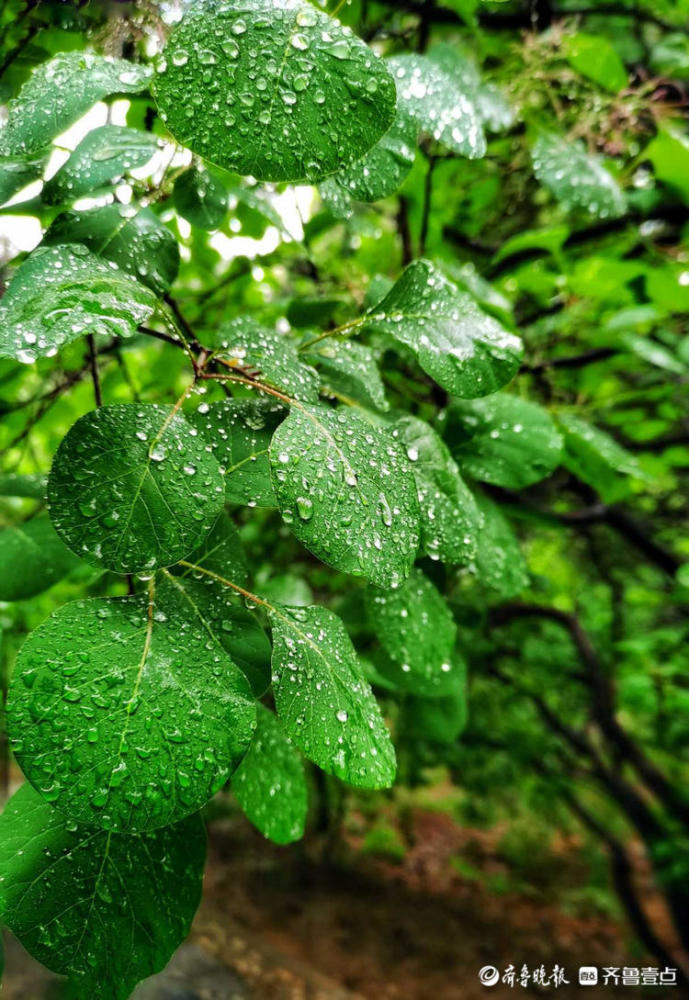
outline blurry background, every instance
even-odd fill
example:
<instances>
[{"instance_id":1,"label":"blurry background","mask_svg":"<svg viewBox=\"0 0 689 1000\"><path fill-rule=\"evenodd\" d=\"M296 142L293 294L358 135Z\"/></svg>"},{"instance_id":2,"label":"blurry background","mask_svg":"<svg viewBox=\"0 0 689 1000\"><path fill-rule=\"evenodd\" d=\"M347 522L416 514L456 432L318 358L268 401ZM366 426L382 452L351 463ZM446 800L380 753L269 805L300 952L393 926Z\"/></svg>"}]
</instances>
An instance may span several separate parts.
<instances>
[{"instance_id":1,"label":"blurry background","mask_svg":"<svg viewBox=\"0 0 689 1000\"><path fill-rule=\"evenodd\" d=\"M161 141L151 161L123 176L109 194L81 199L77 211L158 191L151 206L180 244L181 268L172 293L187 323L200 332L244 310L285 328L321 329L346 321L362 303L377 302L405 263L420 253L433 259L486 310L520 331L527 357L512 391L557 412L566 440L564 465L545 481L521 491L487 479L485 509L499 543L470 569L452 571L430 560L425 568L454 608L467 670L466 696L439 700L393 696L367 630L360 589L309 557L271 511L237 511L236 519L259 592L290 604L322 602L336 610L369 660L372 679L396 734L401 775L391 793L358 794L320 773L310 774L312 808L306 841L278 849L252 829L228 792L210 806L211 846L205 897L192 938L166 973L140 988L140 999L277 998L452 1000L484 995L476 974L484 965L566 969L561 996L575 996L578 965L687 968L689 964L689 703L687 474L689 469L689 133L689 5L686 0L483 2L476 0L347 1L338 16L382 53L439 51L458 88L480 109L488 140L486 156L470 160L426 138L398 195L368 205L334 185L277 188L223 175L220 216L209 229L174 210L163 183L190 155L169 142L144 97L100 104L57 141L50 156L0 210L1 263L35 247L55 215L38 212L32 200L89 130L107 122L154 129ZM70 3L5 0L0 17L0 101L13 97L35 65L57 52L87 47L133 59L154 57L183 3ZM93 403L81 343L29 368L0 360L1 525L13 523L41 501L14 497L9 475L43 475L64 432ZM139 339L111 351L101 373L108 400L176 398L180 365L172 347ZM79 565L49 591L0 608L3 683L25 635L59 604L86 593L119 593L120 582ZM5 993L12 1000L59 996L59 985L9 941ZM384 386L390 401L412 398L419 417L431 419L449 400L383 355ZM462 441L450 407L441 428L454 455L460 456ZM2 796L20 780L4 748ZM495 994L548 992L531 979L523 986L499 985ZM452 112L454 92L439 96L441 116ZM657 986L652 996L679 995L684 988Z\"/></svg>"}]
</instances>

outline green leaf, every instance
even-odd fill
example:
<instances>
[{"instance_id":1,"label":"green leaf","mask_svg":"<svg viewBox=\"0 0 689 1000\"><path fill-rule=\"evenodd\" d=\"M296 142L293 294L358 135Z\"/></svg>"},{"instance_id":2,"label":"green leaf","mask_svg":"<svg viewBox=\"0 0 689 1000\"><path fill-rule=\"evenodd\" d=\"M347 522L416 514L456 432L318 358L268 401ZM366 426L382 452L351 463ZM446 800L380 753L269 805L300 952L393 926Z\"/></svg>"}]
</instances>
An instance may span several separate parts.
<instances>
[{"instance_id":1,"label":"green leaf","mask_svg":"<svg viewBox=\"0 0 689 1000\"><path fill-rule=\"evenodd\" d=\"M239 534L232 521L226 513L222 513L211 531L198 548L193 551L187 560L198 566L225 577L242 586L246 585L248 578L248 568L245 555L243 551Z\"/></svg>"},{"instance_id":2,"label":"green leaf","mask_svg":"<svg viewBox=\"0 0 689 1000\"><path fill-rule=\"evenodd\" d=\"M461 291L429 261L419 260L409 265L385 299L363 318L364 329L387 334L414 351L422 368L442 387L463 398L473 398L493 393L510 381L518 370L523 353L522 341L509 331L497 320L482 311L468 293Z\"/></svg>"},{"instance_id":3,"label":"green leaf","mask_svg":"<svg viewBox=\"0 0 689 1000\"><path fill-rule=\"evenodd\" d=\"M418 129L452 152L471 158L479 158L485 155L486 143L480 116L476 105L463 91L461 87L445 69L427 56L410 53L391 57L387 62L397 84L398 100L402 113L412 118Z\"/></svg>"},{"instance_id":4,"label":"green leaf","mask_svg":"<svg viewBox=\"0 0 689 1000\"><path fill-rule=\"evenodd\" d=\"M287 412L284 406L272 400L260 399L236 400L228 399L210 404L202 403L189 419L202 433L208 442L225 478L225 498L228 503L271 508L278 506L270 475L269 448L274 430L281 423Z\"/></svg>"},{"instance_id":5,"label":"green leaf","mask_svg":"<svg viewBox=\"0 0 689 1000\"><path fill-rule=\"evenodd\" d=\"M30 953L52 971L69 976L81 996L96 1000L127 1000L138 981L161 970L187 935L201 896L206 847L205 829L198 814L152 834L126 837L74 824L49 805L26 783L13 795L0 818L0 902L4 921Z\"/></svg>"},{"instance_id":6,"label":"green leaf","mask_svg":"<svg viewBox=\"0 0 689 1000\"><path fill-rule=\"evenodd\" d=\"M56 218L44 236L44 244L80 243L100 257L113 262L158 294L165 292L176 278L180 263L180 253L176 239L151 210L146 208L134 213L130 207L114 203L94 209L64 212Z\"/></svg>"},{"instance_id":7,"label":"green leaf","mask_svg":"<svg viewBox=\"0 0 689 1000\"><path fill-rule=\"evenodd\" d=\"M403 451L386 430L372 426L350 409L299 405L276 430L270 448L270 460L275 490L283 517L299 540L322 561L341 571L364 577L383 588L399 585L410 571L418 545L419 515L414 482L409 462Z\"/></svg>"},{"instance_id":8,"label":"green leaf","mask_svg":"<svg viewBox=\"0 0 689 1000\"><path fill-rule=\"evenodd\" d=\"M174 564L190 553L213 526L223 505L223 479L218 465L205 442L193 433L193 428L170 406L117 404L86 413L72 427L59 446L49 477L48 496L52 521L65 543L86 561L122 573L150 572L154 568Z\"/></svg>"},{"instance_id":9,"label":"green leaf","mask_svg":"<svg viewBox=\"0 0 689 1000\"><path fill-rule=\"evenodd\" d=\"M335 180L346 192L349 197L364 202L374 202L388 197L398 191L411 170L416 157L417 127L414 119L399 111L392 126L372 149L362 158L335 176Z\"/></svg>"},{"instance_id":10,"label":"green leaf","mask_svg":"<svg viewBox=\"0 0 689 1000\"><path fill-rule=\"evenodd\" d=\"M456 464L443 440L426 422L407 414L395 413L391 425L392 434L403 444L412 465L421 514L421 547L433 559L439 559L448 564L464 564L474 557L476 550L476 540L482 522L472 494L463 481Z\"/></svg>"},{"instance_id":11,"label":"green leaf","mask_svg":"<svg viewBox=\"0 0 689 1000\"><path fill-rule=\"evenodd\" d=\"M343 304L342 299L334 297L308 296L300 296L290 300L286 313L286 317L291 326L300 329L314 327L325 327L331 320L334 314Z\"/></svg>"},{"instance_id":12,"label":"green leaf","mask_svg":"<svg viewBox=\"0 0 689 1000\"><path fill-rule=\"evenodd\" d=\"M617 93L628 85L628 75L621 59L614 47L605 37L579 32L573 35L565 36L563 47L568 62L581 74L607 90Z\"/></svg>"},{"instance_id":13,"label":"green leaf","mask_svg":"<svg viewBox=\"0 0 689 1000\"><path fill-rule=\"evenodd\" d=\"M563 464L580 479L595 488L605 501L614 499L617 478L616 474L643 479L647 478L636 457L620 445L608 434L572 413L559 413L556 419L563 433L564 439Z\"/></svg>"},{"instance_id":14,"label":"green leaf","mask_svg":"<svg viewBox=\"0 0 689 1000\"><path fill-rule=\"evenodd\" d=\"M154 86L160 114L175 137L197 153L222 167L266 181L316 181L362 157L392 125L395 108L395 85L384 63L352 32L310 4L297 0L237 0L224 4L201 3L192 7L167 41Z\"/></svg>"},{"instance_id":15,"label":"green leaf","mask_svg":"<svg viewBox=\"0 0 689 1000\"><path fill-rule=\"evenodd\" d=\"M184 599L188 615L217 643L228 653L232 661L239 667L249 683L255 698L263 697L270 685L271 645L265 632L252 612L238 603L237 598L229 588L205 574L186 570L184 574L170 578L170 583ZM234 575L231 563L223 569L212 569L207 562L195 562L195 557L191 557L191 561L241 586L243 581L241 576Z\"/></svg>"},{"instance_id":16,"label":"green leaf","mask_svg":"<svg viewBox=\"0 0 689 1000\"><path fill-rule=\"evenodd\" d=\"M0 496L23 497L42 500L46 497L47 477L41 475L19 474L10 473L0 476Z\"/></svg>"},{"instance_id":17,"label":"green leaf","mask_svg":"<svg viewBox=\"0 0 689 1000\"><path fill-rule=\"evenodd\" d=\"M626 198L614 177L603 165L599 157L589 154L582 143L570 141L553 133L541 132L533 145L532 153L534 172L538 180L548 189L567 211L580 210L602 219L621 216L626 210Z\"/></svg>"},{"instance_id":18,"label":"green leaf","mask_svg":"<svg viewBox=\"0 0 689 1000\"><path fill-rule=\"evenodd\" d=\"M112 59L82 51L63 52L36 68L16 99L10 102L8 122L0 132L0 155L22 155L40 150L77 120L96 102L112 94L138 93L147 88L151 75L150 68L120 59Z\"/></svg>"},{"instance_id":19,"label":"green leaf","mask_svg":"<svg viewBox=\"0 0 689 1000\"><path fill-rule=\"evenodd\" d=\"M18 655L8 698L8 728L11 744L24 773L43 796L75 821L123 832L153 830L199 810L225 783L247 749L255 724L254 702L246 678L190 611L187 600L168 578L156 588L152 582L148 594L124 598L101 598L71 603L55 612L29 636Z\"/></svg>"},{"instance_id":20,"label":"green leaf","mask_svg":"<svg viewBox=\"0 0 689 1000\"><path fill-rule=\"evenodd\" d=\"M307 786L301 758L272 712L258 704L257 729L248 752L232 777L232 790L248 818L266 837L278 844L286 844L300 839L303 835L308 805Z\"/></svg>"},{"instance_id":21,"label":"green leaf","mask_svg":"<svg viewBox=\"0 0 689 1000\"><path fill-rule=\"evenodd\" d=\"M350 340L326 340L317 345L304 355L306 359L319 369L325 391L331 390L335 396L341 396L376 410L384 411L389 408L385 395L385 390L373 351L368 347Z\"/></svg>"},{"instance_id":22,"label":"green leaf","mask_svg":"<svg viewBox=\"0 0 689 1000\"><path fill-rule=\"evenodd\" d=\"M104 125L89 132L81 141L64 164L43 187L42 198L49 204L57 204L75 200L101 188L127 172L148 163L158 148L158 140L155 135L141 130L112 125Z\"/></svg>"},{"instance_id":23,"label":"green leaf","mask_svg":"<svg viewBox=\"0 0 689 1000\"><path fill-rule=\"evenodd\" d=\"M134 335L138 326L146 321L155 309L156 301L152 292L119 268L98 258L84 246L74 244L38 248L18 268L0 304L0 356L10 357L24 363L30 363L41 357L54 355L61 346L84 334L98 333L110 336L128 337Z\"/></svg>"},{"instance_id":24,"label":"green leaf","mask_svg":"<svg viewBox=\"0 0 689 1000\"><path fill-rule=\"evenodd\" d=\"M482 124L492 132L498 132L510 127L514 120L514 114L508 102L498 87L493 84L487 84L482 81L480 72L474 60L453 45L446 43L434 44L428 55L453 82L460 91L473 105Z\"/></svg>"},{"instance_id":25,"label":"green leaf","mask_svg":"<svg viewBox=\"0 0 689 1000\"><path fill-rule=\"evenodd\" d=\"M193 168L182 173L177 179L174 186L173 199L176 211L191 224L206 230L218 229L228 211L228 195L222 183L204 168Z\"/></svg>"},{"instance_id":26,"label":"green leaf","mask_svg":"<svg viewBox=\"0 0 689 1000\"><path fill-rule=\"evenodd\" d=\"M478 547L474 565L475 574L482 583L506 598L515 597L529 585L529 579L527 567L514 531L498 506L482 493L476 493L475 500L483 519L483 525L478 538Z\"/></svg>"},{"instance_id":27,"label":"green leaf","mask_svg":"<svg viewBox=\"0 0 689 1000\"><path fill-rule=\"evenodd\" d=\"M400 588L387 592L372 588L366 590L366 605L369 624L386 652L395 664L395 680L397 688L422 696L442 696L456 690L458 670L453 659L453 650L456 638L456 628L451 612L439 592L418 568L414 568L410 576Z\"/></svg>"},{"instance_id":28,"label":"green leaf","mask_svg":"<svg viewBox=\"0 0 689 1000\"><path fill-rule=\"evenodd\" d=\"M68 549L57 535L48 516L42 515L21 524L0 530L0 601L17 601L31 598L51 587L79 564L78 558Z\"/></svg>"},{"instance_id":29,"label":"green leaf","mask_svg":"<svg viewBox=\"0 0 689 1000\"><path fill-rule=\"evenodd\" d=\"M44 163L44 157L34 157L16 156L12 157L0 156L0 205L4 205L8 201L19 191L40 177L43 171Z\"/></svg>"},{"instance_id":30,"label":"green leaf","mask_svg":"<svg viewBox=\"0 0 689 1000\"><path fill-rule=\"evenodd\" d=\"M430 699L415 697L407 698L402 709L401 731L406 739L419 740L448 745L455 742L466 726L468 711L466 691L464 690L440 699Z\"/></svg>"},{"instance_id":31,"label":"green leaf","mask_svg":"<svg viewBox=\"0 0 689 1000\"><path fill-rule=\"evenodd\" d=\"M286 336L275 332L262 326L250 317L242 316L222 325L215 338L215 345L218 349L218 355L234 365L257 370L260 380L296 399L313 402L318 399L319 380L316 372L309 366L302 363L294 343Z\"/></svg>"},{"instance_id":32,"label":"green leaf","mask_svg":"<svg viewBox=\"0 0 689 1000\"><path fill-rule=\"evenodd\" d=\"M546 478L561 463L562 439L548 413L538 405L509 394L498 394L481 400L459 401L451 405L446 414L446 441L461 470L477 480L507 488L520 489Z\"/></svg>"},{"instance_id":33,"label":"green leaf","mask_svg":"<svg viewBox=\"0 0 689 1000\"><path fill-rule=\"evenodd\" d=\"M656 136L645 150L643 157L652 163L655 175L677 193L685 203L689 205L689 136L671 126L659 129Z\"/></svg>"},{"instance_id":34,"label":"green leaf","mask_svg":"<svg viewBox=\"0 0 689 1000\"><path fill-rule=\"evenodd\" d=\"M290 608L273 609L270 615L273 632L273 665L275 702L278 716L286 732L305 755L322 769L351 784L366 788L383 788L392 785L396 770L394 749L376 701L364 676L353 646L340 619L325 608L312 607L304 609Z\"/></svg>"}]
</instances>

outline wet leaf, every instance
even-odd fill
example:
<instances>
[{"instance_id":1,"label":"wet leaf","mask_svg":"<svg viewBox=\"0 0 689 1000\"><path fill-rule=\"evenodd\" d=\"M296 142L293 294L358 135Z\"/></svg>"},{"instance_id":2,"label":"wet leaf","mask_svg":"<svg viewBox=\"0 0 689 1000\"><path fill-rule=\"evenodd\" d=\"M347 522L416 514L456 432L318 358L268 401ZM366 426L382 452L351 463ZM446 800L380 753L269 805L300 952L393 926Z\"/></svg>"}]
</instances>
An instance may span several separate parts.
<instances>
[{"instance_id":1,"label":"wet leaf","mask_svg":"<svg viewBox=\"0 0 689 1000\"><path fill-rule=\"evenodd\" d=\"M248 752L232 777L232 790L248 818L266 837L278 844L286 844L300 839L303 835L308 805L307 786L301 758L273 713L260 704L257 707L257 729Z\"/></svg>"},{"instance_id":2,"label":"wet leaf","mask_svg":"<svg viewBox=\"0 0 689 1000\"><path fill-rule=\"evenodd\" d=\"M79 564L79 560L64 544L55 532L49 518L44 514L26 522L0 530L0 601L16 601L28 599L51 587Z\"/></svg>"},{"instance_id":3,"label":"wet leaf","mask_svg":"<svg viewBox=\"0 0 689 1000\"><path fill-rule=\"evenodd\" d=\"M185 569L184 573L171 578L170 583L184 599L188 615L216 642L222 646L247 679L255 697L263 697L270 685L271 645L265 632L252 612L238 602L237 596L226 586L211 577ZM241 587L242 577L233 574L232 564L222 568L210 570ZM210 568L207 563L198 562L194 564ZM189 561L194 563L194 556Z\"/></svg>"},{"instance_id":4,"label":"wet leaf","mask_svg":"<svg viewBox=\"0 0 689 1000\"><path fill-rule=\"evenodd\" d=\"M506 598L515 597L528 586L529 580L527 567L514 530L497 505L492 502L485 494L477 493L475 499L483 520L483 525L479 533L477 552L473 568L480 582Z\"/></svg>"},{"instance_id":5,"label":"wet leaf","mask_svg":"<svg viewBox=\"0 0 689 1000\"><path fill-rule=\"evenodd\" d=\"M441 65L424 55L409 53L388 58L387 64L396 81L400 111L415 122L419 130L447 149L459 155L477 159L485 155L486 143L479 111L475 103Z\"/></svg>"},{"instance_id":6,"label":"wet leaf","mask_svg":"<svg viewBox=\"0 0 689 1000\"><path fill-rule=\"evenodd\" d=\"M193 6L168 40L154 85L160 113L175 137L195 152L225 168L263 180L316 181L362 157L388 129L394 117L396 87L384 63L347 28L303 0L247 0L222 4L204 3Z\"/></svg>"},{"instance_id":7,"label":"wet leaf","mask_svg":"<svg viewBox=\"0 0 689 1000\"><path fill-rule=\"evenodd\" d=\"M469 56L462 52L454 45L447 43L434 44L427 56L442 69L466 98L474 105L479 118L486 129L492 132L499 132L510 127L514 120L514 114L505 96L494 84L484 83L477 65Z\"/></svg>"},{"instance_id":8,"label":"wet leaf","mask_svg":"<svg viewBox=\"0 0 689 1000\"><path fill-rule=\"evenodd\" d=\"M364 406L383 411L389 408L385 395L385 391L374 353L369 347L350 340L333 341L325 340L305 354L305 359L318 368L324 388Z\"/></svg>"},{"instance_id":9,"label":"wet leaf","mask_svg":"<svg viewBox=\"0 0 689 1000\"><path fill-rule=\"evenodd\" d=\"M225 499L229 503L271 508L278 506L270 475L269 448L274 430L285 417L287 411L283 405L272 400L260 399L238 400L227 399L210 405L202 403L189 419L208 441L225 477Z\"/></svg>"},{"instance_id":10,"label":"wet leaf","mask_svg":"<svg viewBox=\"0 0 689 1000\"><path fill-rule=\"evenodd\" d=\"M82 51L63 52L36 68L16 99L10 102L8 122L0 132L0 155L20 155L40 150L77 120L96 102L112 94L139 93L147 88L151 75L151 68L119 59L112 59Z\"/></svg>"},{"instance_id":11,"label":"wet leaf","mask_svg":"<svg viewBox=\"0 0 689 1000\"><path fill-rule=\"evenodd\" d=\"M474 398L494 393L512 379L519 367L523 352L522 342L497 320L482 311L468 293L460 290L429 261L419 260L411 263L387 296L364 317L363 325L365 329L387 334L414 351L422 368L442 387L463 398Z\"/></svg>"},{"instance_id":12,"label":"wet leaf","mask_svg":"<svg viewBox=\"0 0 689 1000\"><path fill-rule=\"evenodd\" d=\"M177 179L174 186L173 199L176 211L191 224L206 230L214 230L221 224L228 210L228 195L222 183L205 169L193 168L182 173Z\"/></svg>"},{"instance_id":13,"label":"wet leaf","mask_svg":"<svg viewBox=\"0 0 689 1000\"><path fill-rule=\"evenodd\" d=\"M143 572L178 562L192 551L213 526L223 505L223 481L218 464L204 441L172 406L123 404L103 407L78 419L60 444L49 475L48 496L52 521L65 543L86 561L122 573Z\"/></svg>"},{"instance_id":14,"label":"wet leaf","mask_svg":"<svg viewBox=\"0 0 689 1000\"><path fill-rule=\"evenodd\" d=\"M563 433L564 441L563 465L584 482L595 488L605 501L614 498L618 475L631 476L641 480L647 478L636 457L619 444L608 434L573 413L559 413L556 420Z\"/></svg>"},{"instance_id":15,"label":"wet leaf","mask_svg":"<svg viewBox=\"0 0 689 1000\"><path fill-rule=\"evenodd\" d=\"M416 485L421 515L421 546L432 559L439 559L448 564L464 564L475 556L477 536L481 526L481 517L471 492L462 480L459 470L446 445L430 425L408 414L395 413L391 425L392 434L404 445L411 464Z\"/></svg>"},{"instance_id":16,"label":"wet leaf","mask_svg":"<svg viewBox=\"0 0 689 1000\"><path fill-rule=\"evenodd\" d=\"M239 534L229 516L223 512L216 522L214 527L198 548L194 550L188 558L189 562L229 579L240 585L245 585L248 579L248 567Z\"/></svg>"},{"instance_id":17,"label":"wet leaf","mask_svg":"<svg viewBox=\"0 0 689 1000\"><path fill-rule=\"evenodd\" d=\"M603 165L599 157L589 154L582 143L570 141L553 133L541 132L533 145L532 154L534 172L537 178L568 211L581 210L602 219L620 216L626 211L626 198L614 177Z\"/></svg>"},{"instance_id":18,"label":"wet leaf","mask_svg":"<svg viewBox=\"0 0 689 1000\"><path fill-rule=\"evenodd\" d=\"M396 687L423 696L442 696L456 690L458 671L453 658L456 630L452 614L437 589L418 568L414 568L405 583L395 591L384 591L370 587L366 590L366 605L369 624L386 652L393 662Z\"/></svg>"},{"instance_id":19,"label":"wet leaf","mask_svg":"<svg viewBox=\"0 0 689 1000\"><path fill-rule=\"evenodd\" d=\"M365 202L373 202L388 197L397 192L410 172L415 160L417 140L417 126L415 120L398 110L397 116L391 127L372 149L362 158L336 175L335 179L350 198Z\"/></svg>"},{"instance_id":20,"label":"wet leaf","mask_svg":"<svg viewBox=\"0 0 689 1000\"><path fill-rule=\"evenodd\" d=\"M309 366L302 363L294 343L287 337L264 327L249 317L238 317L220 327L215 340L218 356L237 366L253 369L261 381L296 399L313 402L318 399L319 380L316 372Z\"/></svg>"},{"instance_id":21,"label":"wet leaf","mask_svg":"<svg viewBox=\"0 0 689 1000\"><path fill-rule=\"evenodd\" d=\"M394 749L376 701L364 676L350 640L340 619L327 609L318 607L300 609L282 607L270 613L273 632L273 665L275 702L278 716L286 732L307 757L324 770L349 783L363 788L383 788L392 785L396 769Z\"/></svg>"},{"instance_id":22,"label":"wet leaf","mask_svg":"<svg viewBox=\"0 0 689 1000\"><path fill-rule=\"evenodd\" d=\"M333 410L322 405L293 407L289 416L276 430L269 450L274 487L283 517L299 540L322 561L341 571L364 577L382 587L398 586L409 573L417 549L419 516L414 482L408 457L387 431L371 425L347 407Z\"/></svg>"},{"instance_id":23,"label":"wet leaf","mask_svg":"<svg viewBox=\"0 0 689 1000\"><path fill-rule=\"evenodd\" d=\"M27 364L41 357L54 355L61 346L83 335L94 333L124 337L132 336L140 325L150 317L156 305L155 297L151 291L111 262L104 261L79 244L37 248L18 268L0 304L0 356L10 357Z\"/></svg>"},{"instance_id":24,"label":"wet leaf","mask_svg":"<svg viewBox=\"0 0 689 1000\"><path fill-rule=\"evenodd\" d=\"M255 723L254 701L246 678L191 612L183 594L168 580L144 594L125 598L100 598L67 604L34 630L20 651L13 674L8 701L8 731L13 749L25 775L47 800L73 820L121 832L137 832L161 827L199 810L228 779L249 745Z\"/></svg>"},{"instance_id":25,"label":"wet leaf","mask_svg":"<svg viewBox=\"0 0 689 1000\"><path fill-rule=\"evenodd\" d=\"M431 743L450 744L454 743L462 733L467 723L468 711L467 697L463 682L462 691L439 699L412 697L405 700L402 710L401 729L406 739L427 741Z\"/></svg>"},{"instance_id":26,"label":"wet leaf","mask_svg":"<svg viewBox=\"0 0 689 1000\"><path fill-rule=\"evenodd\" d=\"M40 475L8 473L0 476L0 496L23 497L44 500L46 495L47 477Z\"/></svg>"},{"instance_id":27,"label":"wet leaf","mask_svg":"<svg viewBox=\"0 0 689 1000\"><path fill-rule=\"evenodd\" d=\"M18 156L0 156L0 206L8 201L19 191L40 177L44 166L44 157Z\"/></svg>"},{"instance_id":28,"label":"wet leaf","mask_svg":"<svg viewBox=\"0 0 689 1000\"><path fill-rule=\"evenodd\" d=\"M137 981L161 970L190 931L191 922L200 901L206 849L205 827L198 815L148 835L124 836L74 824L47 804L27 782L13 795L0 818L0 902L4 921L31 955L53 971L69 976L80 996L100 1000L127 1000ZM135 942L135 947L123 947L123 942Z\"/></svg>"},{"instance_id":29,"label":"wet leaf","mask_svg":"<svg viewBox=\"0 0 689 1000\"><path fill-rule=\"evenodd\" d=\"M477 480L512 489L521 489L545 478L561 463L562 439L547 411L538 405L508 394L497 394L486 399L456 402L447 410L445 439L461 470Z\"/></svg>"},{"instance_id":30,"label":"wet leaf","mask_svg":"<svg viewBox=\"0 0 689 1000\"><path fill-rule=\"evenodd\" d=\"M104 125L89 132L77 146L68 159L51 179L43 186L42 197L49 205L70 202L102 188L128 171L147 164L158 148L158 141L155 135L141 130L112 125Z\"/></svg>"},{"instance_id":31,"label":"wet leaf","mask_svg":"<svg viewBox=\"0 0 689 1000\"><path fill-rule=\"evenodd\" d=\"M158 294L165 292L176 278L180 263L180 253L176 239L151 210L146 207L137 212L130 207L114 203L94 209L64 212L56 218L44 236L44 244L80 243L100 257L113 262Z\"/></svg>"}]
</instances>

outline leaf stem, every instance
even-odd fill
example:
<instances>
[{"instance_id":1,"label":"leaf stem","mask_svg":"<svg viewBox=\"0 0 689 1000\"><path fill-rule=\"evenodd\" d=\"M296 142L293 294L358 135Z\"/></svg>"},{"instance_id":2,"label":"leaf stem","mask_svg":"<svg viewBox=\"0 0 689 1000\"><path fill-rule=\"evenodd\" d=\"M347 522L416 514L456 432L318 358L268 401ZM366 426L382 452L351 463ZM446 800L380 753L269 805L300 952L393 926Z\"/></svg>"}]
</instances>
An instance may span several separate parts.
<instances>
[{"instance_id":1,"label":"leaf stem","mask_svg":"<svg viewBox=\"0 0 689 1000\"><path fill-rule=\"evenodd\" d=\"M102 393L98 366L97 351L95 343L95 338L93 334L87 334L87 340L89 360L93 384L94 394L97 409L102 406Z\"/></svg>"},{"instance_id":2,"label":"leaf stem","mask_svg":"<svg viewBox=\"0 0 689 1000\"><path fill-rule=\"evenodd\" d=\"M350 331L361 327L365 321L365 317L360 317L355 320L350 321L335 328L327 331L299 346L298 350L301 352L327 338L335 336L339 336Z\"/></svg>"},{"instance_id":3,"label":"leaf stem","mask_svg":"<svg viewBox=\"0 0 689 1000\"><path fill-rule=\"evenodd\" d=\"M253 603L263 607L274 613L279 614L277 610L273 605L235 583L201 566L189 562L185 560L180 560L180 564L195 572L199 572L212 578L218 582L232 589Z\"/></svg>"}]
</instances>

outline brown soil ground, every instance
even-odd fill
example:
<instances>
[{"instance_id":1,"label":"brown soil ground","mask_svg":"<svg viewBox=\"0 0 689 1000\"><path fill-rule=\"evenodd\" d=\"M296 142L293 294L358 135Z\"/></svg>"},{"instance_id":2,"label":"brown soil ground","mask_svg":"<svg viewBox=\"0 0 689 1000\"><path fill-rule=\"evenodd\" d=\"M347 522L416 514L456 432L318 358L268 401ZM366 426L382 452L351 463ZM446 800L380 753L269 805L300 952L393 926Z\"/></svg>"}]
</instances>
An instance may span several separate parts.
<instances>
[{"instance_id":1,"label":"brown soil ground","mask_svg":"<svg viewBox=\"0 0 689 1000\"><path fill-rule=\"evenodd\" d=\"M452 858L469 856L483 873L498 867L495 833L461 830L450 816L416 809L409 818L407 833L413 843L400 862L363 855L354 836L337 850L337 864L322 860L322 846L277 848L267 843L238 816L217 821L212 825L204 897L191 937L164 973L142 985L135 993L135 1000L474 1000L479 997L555 996L565 998L583 996L577 981L579 965L618 966L644 964L643 957L634 951L625 926L601 915L573 916L549 901L516 893L495 894L482 879L465 877L450 863ZM58 984L9 939L4 1000L55 1000L61 992ZM570 984L558 987L482 987L476 974L485 964L505 968L511 962L516 968L561 965ZM598 986L584 990L584 997L641 996L641 990ZM570 880L577 877L579 862L575 847L563 843L561 848ZM653 988L642 994L659 998L688 996L685 990Z\"/></svg>"}]
</instances>

